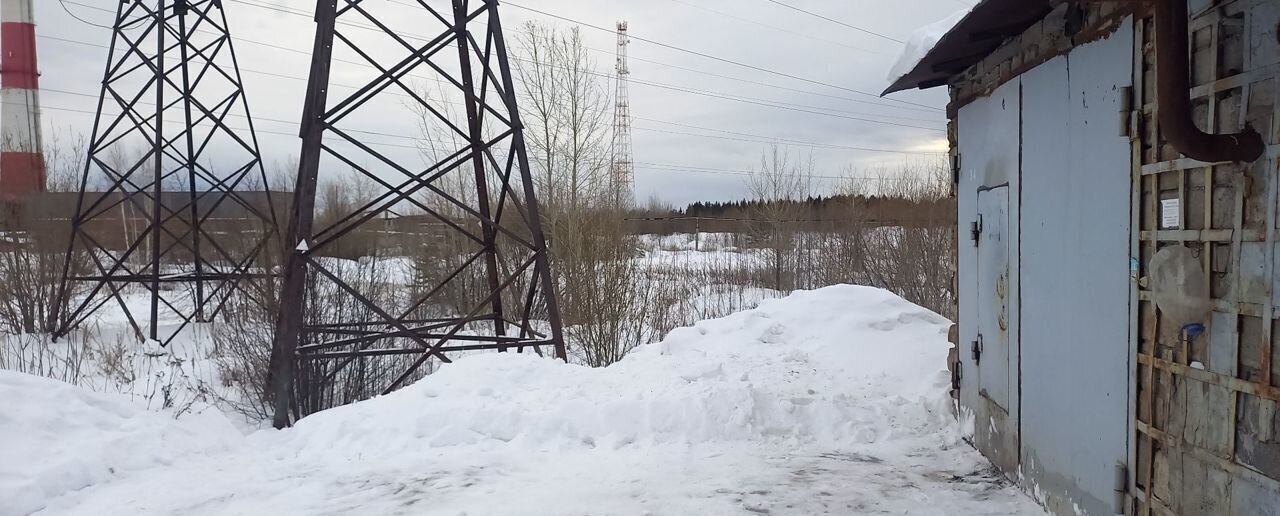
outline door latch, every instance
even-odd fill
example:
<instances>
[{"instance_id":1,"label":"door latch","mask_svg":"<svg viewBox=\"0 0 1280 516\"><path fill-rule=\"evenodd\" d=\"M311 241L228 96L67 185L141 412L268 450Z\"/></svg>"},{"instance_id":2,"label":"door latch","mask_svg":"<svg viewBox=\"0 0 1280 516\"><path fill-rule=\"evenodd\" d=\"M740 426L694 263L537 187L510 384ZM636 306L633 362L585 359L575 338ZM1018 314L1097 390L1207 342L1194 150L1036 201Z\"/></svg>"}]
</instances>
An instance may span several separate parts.
<instances>
[{"instance_id":1,"label":"door latch","mask_svg":"<svg viewBox=\"0 0 1280 516\"><path fill-rule=\"evenodd\" d=\"M976 364L980 363L981 357L983 350L983 338L981 334L979 334L976 340L972 341L971 346L971 354L973 362Z\"/></svg>"},{"instance_id":2,"label":"door latch","mask_svg":"<svg viewBox=\"0 0 1280 516\"><path fill-rule=\"evenodd\" d=\"M977 219L970 223L970 229L971 239L975 245L978 245L980 236L983 230L983 220L981 215L978 215Z\"/></svg>"},{"instance_id":3,"label":"door latch","mask_svg":"<svg viewBox=\"0 0 1280 516\"><path fill-rule=\"evenodd\" d=\"M958 185L960 181L962 168L961 153L957 150L953 152L951 159L951 168L953 184Z\"/></svg>"}]
</instances>

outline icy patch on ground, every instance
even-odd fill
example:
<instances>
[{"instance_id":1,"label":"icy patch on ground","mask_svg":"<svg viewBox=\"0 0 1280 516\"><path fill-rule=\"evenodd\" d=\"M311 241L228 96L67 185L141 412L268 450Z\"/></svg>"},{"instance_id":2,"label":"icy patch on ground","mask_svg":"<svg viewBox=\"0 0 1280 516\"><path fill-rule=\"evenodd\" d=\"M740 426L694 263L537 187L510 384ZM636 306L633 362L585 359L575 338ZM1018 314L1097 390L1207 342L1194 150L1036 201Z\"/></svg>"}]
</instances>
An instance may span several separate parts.
<instances>
[{"instance_id":1,"label":"icy patch on ground","mask_svg":"<svg viewBox=\"0 0 1280 516\"><path fill-rule=\"evenodd\" d=\"M394 394L310 416L288 432L260 431L228 448L219 441L179 460L147 462L113 478L94 478L92 487L52 499L40 514L439 514L443 515L832 514L870 513L983 515L1043 514L1033 503L992 473L983 459L961 442L963 427L953 418L945 392L946 320L877 288L837 286L762 302L759 308L679 329L607 369L592 369L519 354L483 354L467 357Z\"/></svg>"}]
</instances>

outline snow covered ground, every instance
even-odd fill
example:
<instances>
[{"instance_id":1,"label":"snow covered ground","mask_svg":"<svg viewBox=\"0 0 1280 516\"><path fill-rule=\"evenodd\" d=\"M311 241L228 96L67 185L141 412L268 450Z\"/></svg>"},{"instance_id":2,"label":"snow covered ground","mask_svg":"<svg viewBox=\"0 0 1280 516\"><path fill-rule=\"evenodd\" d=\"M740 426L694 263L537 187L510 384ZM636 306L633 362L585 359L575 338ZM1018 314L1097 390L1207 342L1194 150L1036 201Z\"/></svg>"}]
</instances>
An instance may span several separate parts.
<instances>
[{"instance_id":1,"label":"snow covered ground","mask_svg":"<svg viewBox=\"0 0 1280 516\"><path fill-rule=\"evenodd\" d=\"M946 320L884 291L864 287L836 286L761 302L761 307L677 330L609 368L591 369L527 355L484 354L467 357L392 395L313 415L286 431L265 430L245 435L212 410L175 420L118 398L15 373L0 372L0 397L7 406L0 414L0 515L273 514L605 515L686 514L850 514L991 515L1044 514L1030 499L997 477L984 460L962 441L967 429L954 420L945 390Z\"/></svg>"}]
</instances>

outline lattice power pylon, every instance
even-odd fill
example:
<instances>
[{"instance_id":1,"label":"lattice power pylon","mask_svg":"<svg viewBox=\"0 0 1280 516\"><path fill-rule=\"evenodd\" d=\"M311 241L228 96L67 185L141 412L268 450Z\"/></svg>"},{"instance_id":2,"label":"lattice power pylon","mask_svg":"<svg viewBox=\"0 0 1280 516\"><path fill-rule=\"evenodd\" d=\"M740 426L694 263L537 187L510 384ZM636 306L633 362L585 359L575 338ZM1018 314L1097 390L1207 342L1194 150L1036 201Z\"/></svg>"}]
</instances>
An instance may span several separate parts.
<instances>
[{"instance_id":1,"label":"lattice power pylon","mask_svg":"<svg viewBox=\"0 0 1280 516\"><path fill-rule=\"evenodd\" d=\"M391 391L426 374L435 362L448 362L459 353L480 350L550 352L563 360L565 350L552 275L496 0L320 0L316 14L317 29L302 128L302 151L288 242L294 250L286 260L270 382L275 404L275 425L282 428L295 419L332 406ZM359 243L392 232L378 225L393 211L416 226L437 228L422 242L405 247L414 262L411 274L379 275L380 265L397 260L342 260L343 250L381 248ZM343 210L317 205L317 192L325 186L320 177L375 186L375 190ZM343 81L357 87L337 89L330 80L334 61L341 62ZM419 133L417 148L387 138Z\"/></svg>"},{"instance_id":2,"label":"lattice power pylon","mask_svg":"<svg viewBox=\"0 0 1280 516\"><path fill-rule=\"evenodd\" d=\"M71 221L72 235L58 298L68 306L59 316L58 335L67 333L114 300L138 334L166 345L189 324L212 320L243 281L268 275L257 259L275 242L275 216L221 0L120 0L85 167Z\"/></svg>"},{"instance_id":3,"label":"lattice power pylon","mask_svg":"<svg viewBox=\"0 0 1280 516\"><path fill-rule=\"evenodd\" d=\"M617 23L617 43L616 88L611 175L612 186L620 206L630 206L634 201L634 163L632 155L632 121L629 97L628 24L625 20Z\"/></svg>"}]
</instances>

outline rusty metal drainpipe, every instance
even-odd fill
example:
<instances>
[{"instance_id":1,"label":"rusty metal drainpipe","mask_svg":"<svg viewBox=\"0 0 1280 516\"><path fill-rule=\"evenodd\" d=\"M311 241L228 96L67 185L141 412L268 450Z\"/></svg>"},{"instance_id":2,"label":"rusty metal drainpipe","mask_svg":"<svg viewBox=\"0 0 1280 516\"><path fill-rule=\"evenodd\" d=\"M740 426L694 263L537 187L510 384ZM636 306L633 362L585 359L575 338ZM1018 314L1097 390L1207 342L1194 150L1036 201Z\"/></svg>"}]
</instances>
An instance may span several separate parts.
<instances>
[{"instance_id":1,"label":"rusty metal drainpipe","mask_svg":"<svg viewBox=\"0 0 1280 516\"><path fill-rule=\"evenodd\" d=\"M1231 134L1208 134L1198 129L1192 118L1189 77L1188 18L1187 0L1154 0L1155 8L1157 87L1159 126L1166 139L1180 152L1188 157L1205 162L1251 162L1263 155L1265 146L1261 136L1247 124L1242 132Z\"/></svg>"}]
</instances>

